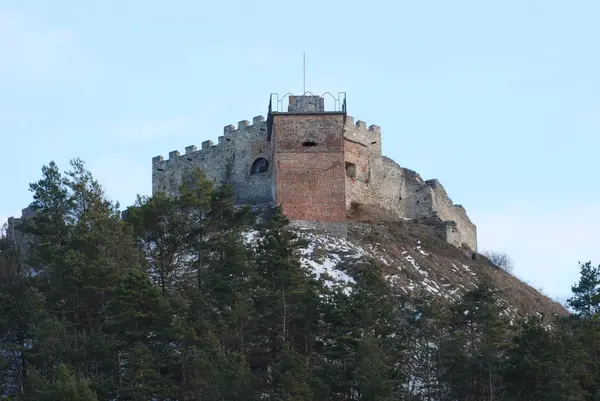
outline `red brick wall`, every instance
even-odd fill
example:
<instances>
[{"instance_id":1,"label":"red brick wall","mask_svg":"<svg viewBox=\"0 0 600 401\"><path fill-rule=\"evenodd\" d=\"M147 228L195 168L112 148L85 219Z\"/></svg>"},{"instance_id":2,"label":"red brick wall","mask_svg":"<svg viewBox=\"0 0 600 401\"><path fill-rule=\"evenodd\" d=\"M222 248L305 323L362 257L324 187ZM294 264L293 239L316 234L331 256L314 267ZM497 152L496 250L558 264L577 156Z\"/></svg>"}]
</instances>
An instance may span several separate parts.
<instances>
[{"instance_id":1,"label":"red brick wall","mask_svg":"<svg viewBox=\"0 0 600 401\"><path fill-rule=\"evenodd\" d=\"M276 203L281 205L287 217L294 220L306 220L330 222L345 222L345 172L343 146L343 114L301 115L286 114L273 116L273 132L275 144ZM306 141L315 142L316 146L302 146Z\"/></svg>"}]
</instances>

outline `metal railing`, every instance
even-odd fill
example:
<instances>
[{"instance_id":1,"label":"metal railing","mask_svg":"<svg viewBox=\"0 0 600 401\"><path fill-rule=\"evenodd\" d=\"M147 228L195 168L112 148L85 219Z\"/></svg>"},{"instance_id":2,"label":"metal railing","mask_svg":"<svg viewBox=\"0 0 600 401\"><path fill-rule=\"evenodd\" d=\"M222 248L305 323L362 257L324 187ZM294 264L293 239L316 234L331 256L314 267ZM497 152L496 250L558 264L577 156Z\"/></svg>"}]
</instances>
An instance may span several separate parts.
<instances>
[{"instance_id":1,"label":"metal railing","mask_svg":"<svg viewBox=\"0 0 600 401\"><path fill-rule=\"evenodd\" d=\"M315 95L311 92L307 91L302 96L297 96L289 92L280 97L278 93L270 93L269 112L288 112L288 105L284 104L284 100L292 96L295 98L296 102L301 102L304 98L309 97L313 99L317 98L324 103L324 112L346 112L346 92L338 92L337 97L330 92L326 92L320 96Z\"/></svg>"}]
</instances>

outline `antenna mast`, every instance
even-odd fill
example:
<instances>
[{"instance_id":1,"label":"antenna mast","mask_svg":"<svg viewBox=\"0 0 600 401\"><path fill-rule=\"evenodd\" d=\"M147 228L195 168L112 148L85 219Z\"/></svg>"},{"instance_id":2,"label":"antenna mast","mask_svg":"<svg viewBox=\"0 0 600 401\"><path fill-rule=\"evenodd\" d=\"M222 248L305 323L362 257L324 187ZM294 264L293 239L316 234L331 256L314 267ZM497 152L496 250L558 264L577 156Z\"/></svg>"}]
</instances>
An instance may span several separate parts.
<instances>
[{"instance_id":1,"label":"antenna mast","mask_svg":"<svg viewBox=\"0 0 600 401\"><path fill-rule=\"evenodd\" d=\"M306 80L306 76L305 59L305 51L303 54L303 96L306 92L306 85L305 87Z\"/></svg>"}]
</instances>

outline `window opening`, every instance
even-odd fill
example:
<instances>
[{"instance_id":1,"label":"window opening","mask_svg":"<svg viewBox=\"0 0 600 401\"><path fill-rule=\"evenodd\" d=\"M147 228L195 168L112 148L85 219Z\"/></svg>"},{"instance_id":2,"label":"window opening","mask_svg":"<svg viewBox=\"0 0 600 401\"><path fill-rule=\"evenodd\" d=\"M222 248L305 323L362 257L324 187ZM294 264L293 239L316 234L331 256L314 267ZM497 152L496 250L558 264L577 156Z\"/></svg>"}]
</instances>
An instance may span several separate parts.
<instances>
[{"instance_id":1,"label":"window opening","mask_svg":"<svg viewBox=\"0 0 600 401\"><path fill-rule=\"evenodd\" d=\"M268 171L269 167L269 164L267 160L263 158L257 158L253 163L251 167L251 170L250 174L253 175L260 174Z\"/></svg>"},{"instance_id":2,"label":"window opening","mask_svg":"<svg viewBox=\"0 0 600 401\"><path fill-rule=\"evenodd\" d=\"M356 177L356 165L352 163L347 162L345 163L346 175L347 177L355 179Z\"/></svg>"}]
</instances>

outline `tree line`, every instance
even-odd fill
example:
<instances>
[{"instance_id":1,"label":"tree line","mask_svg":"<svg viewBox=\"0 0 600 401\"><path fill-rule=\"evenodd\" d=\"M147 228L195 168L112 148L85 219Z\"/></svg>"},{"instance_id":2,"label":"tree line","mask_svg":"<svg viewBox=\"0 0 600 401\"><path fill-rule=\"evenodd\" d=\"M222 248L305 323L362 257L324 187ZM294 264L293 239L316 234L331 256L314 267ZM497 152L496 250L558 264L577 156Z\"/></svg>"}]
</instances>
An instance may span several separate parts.
<instances>
[{"instance_id":1,"label":"tree line","mask_svg":"<svg viewBox=\"0 0 600 401\"><path fill-rule=\"evenodd\" d=\"M466 400L600 400L600 268L588 263L581 265L581 277L569 302L575 313L567 318L532 317L512 322L499 304L496 291L482 275L481 281L458 302L446 306L434 300L397 295L384 279L375 260L342 261L340 267L357 282L350 292L331 287L300 263L298 252L308 244L286 227L288 220L276 208L270 217L257 219L248 207L235 207L230 186L215 186L196 170L183 181L178 197L141 197L122 215L117 204L107 200L101 186L78 158L65 173L52 162L42 168L41 180L31 184L33 217L23 222L26 243L17 244L5 235L0 238L0 399L49 401L146 400L400 401ZM254 245L247 244L250 231L257 233Z\"/></svg>"}]
</instances>

